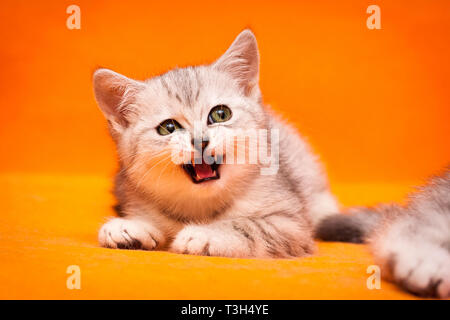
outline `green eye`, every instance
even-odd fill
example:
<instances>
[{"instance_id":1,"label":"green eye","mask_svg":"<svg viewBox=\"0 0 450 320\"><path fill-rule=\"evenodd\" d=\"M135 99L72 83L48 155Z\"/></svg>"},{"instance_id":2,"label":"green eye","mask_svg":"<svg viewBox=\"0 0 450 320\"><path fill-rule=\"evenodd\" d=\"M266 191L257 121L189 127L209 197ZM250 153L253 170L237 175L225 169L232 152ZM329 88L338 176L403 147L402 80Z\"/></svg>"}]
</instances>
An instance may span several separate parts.
<instances>
[{"instance_id":1,"label":"green eye","mask_svg":"<svg viewBox=\"0 0 450 320\"><path fill-rule=\"evenodd\" d=\"M211 110L208 117L208 124L218 123L227 121L231 118L232 114L231 109L229 108L225 105L218 105L211 109Z\"/></svg>"},{"instance_id":2,"label":"green eye","mask_svg":"<svg viewBox=\"0 0 450 320\"><path fill-rule=\"evenodd\" d=\"M171 119L169 119L164 121L156 128L159 134L165 136L163 135L168 135L172 133L176 130L182 129L181 125L175 120Z\"/></svg>"}]
</instances>

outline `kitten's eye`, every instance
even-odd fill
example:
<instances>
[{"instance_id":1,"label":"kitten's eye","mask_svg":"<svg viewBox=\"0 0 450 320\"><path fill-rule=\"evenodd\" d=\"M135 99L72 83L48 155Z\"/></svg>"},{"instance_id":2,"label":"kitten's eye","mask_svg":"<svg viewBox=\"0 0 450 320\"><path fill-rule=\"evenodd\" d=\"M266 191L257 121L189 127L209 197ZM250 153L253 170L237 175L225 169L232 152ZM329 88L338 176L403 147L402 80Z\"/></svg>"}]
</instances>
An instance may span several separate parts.
<instances>
[{"instance_id":1,"label":"kitten's eye","mask_svg":"<svg viewBox=\"0 0 450 320\"><path fill-rule=\"evenodd\" d=\"M157 128L158 133L161 135L168 135L172 133L176 130L182 129L182 127L177 121L172 119L168 119L168 120L163 121Z\"/></svg>"},{"instance_id":2,"label":"kitten's eye","mask_svg":"<svg viewBox=\"0 0 450 320\"><path fill-rule=\"evenodd\" d=\"M232 114L231 109L229 108L225 105L218 105L211 109L211 110L208 117L208 124L224 122L229 120L231 118Z\"/></svg>"}]
</instances>

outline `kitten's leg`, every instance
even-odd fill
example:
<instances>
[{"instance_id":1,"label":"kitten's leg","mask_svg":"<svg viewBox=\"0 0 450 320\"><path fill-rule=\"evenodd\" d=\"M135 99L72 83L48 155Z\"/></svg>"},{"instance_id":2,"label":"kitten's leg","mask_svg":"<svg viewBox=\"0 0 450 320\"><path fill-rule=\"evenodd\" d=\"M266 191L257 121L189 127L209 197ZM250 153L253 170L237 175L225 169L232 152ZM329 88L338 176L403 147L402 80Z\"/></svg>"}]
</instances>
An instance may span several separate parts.
<instances>
[{"instance_id":1,"label":"kitten's leg","mask_svg":"<svg viewBox=\"0 0 450 320\"><path fill-rule=\"evenodd\" d=\"M179 232L172 244L170 250L178 253L233 257L279 257L284 258L305 256L313 252L314 246L310 224L300 216L295 216L280 212L257 217L247 217L216 221L210 224L200 225L188 225Z\"/></svg>"},{"instance_id":2,"label":"kitten's leg","mask_svg":"<svg viewBox=\"0 0 450 320\"><path fill-rule=\"evenodd\" d=\"M114 218L110 220L102 226L99 232L98 239L101 246L109 248L130 249L140 249L151 250L159 248L164 245L164 236L160 229L155 226L155 224L141 217L135 217L131 216L124 218Z\"/></svg>"},{"instance_id":3,"label":"kitten's leg","mask_svg":"<svg viewBox=\"0 0 450 320\"><path fill-rule=\"evenodd\" d=\"M375 236L370 242L376 261L382 266L382 274L388 279L396 283L408 291L421 296L445 298L450 296L450 251L449 247L450 241L448 231L445 230L445 224L441 224L442 230L439 225L433 225L421 220L417 217L405 216L398 220L388 227L386 231ZM434 223L439 224L439 218L437 215Z\"/></svg>"},{"instance_id":4,"label":"kitten's leg","mask_svg":"<svg viewBox=\"0 0 450 320\"><path fill-rule=\"evenodd\" d=\"M339 212L339 208L336 200L334 196L327 190L326 191L318 192L311 195L310 199L308 199L308 204L310 215L312 221L314 226L318 225L320 221L327 217L335 214Z\"/></svg>"}]
</instances>

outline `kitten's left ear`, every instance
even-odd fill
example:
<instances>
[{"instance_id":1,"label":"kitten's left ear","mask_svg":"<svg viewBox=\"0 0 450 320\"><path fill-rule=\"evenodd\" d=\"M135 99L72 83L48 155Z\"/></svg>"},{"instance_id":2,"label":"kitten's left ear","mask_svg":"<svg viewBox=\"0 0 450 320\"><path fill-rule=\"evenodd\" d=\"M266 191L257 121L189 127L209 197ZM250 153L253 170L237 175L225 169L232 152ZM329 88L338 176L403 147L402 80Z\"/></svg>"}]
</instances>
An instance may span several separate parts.
<instances>
[{"instance_id":1,"label":"kitten's left ear","mask_svg":"<svg viewBox=\"0 0 450 320\"><path fill-rule=\"evenodd\" d=\"M212 66L222 71L229 73L233 78L237 80L243 89L245 94L249 96L256 95L259 91L258 87L259 75L259 53L256 39L253 33L248 28L240 33L229 48Z\"/></svg>"},{"instance_id":2,"label":"kitten's left ear","mask_svg":"<svg viewBox=\"0 0 450 320\"><path fill-rule=\"evenodd\" d=\"M99 106L106 118L112 123L118 124L121 127L127 127L129 123L133 121L134 110L127 105L127 99L132 98L140 89L144 88L144 84L138 81L130 79L111 70L101 68L95 71L93 75L93 84L95 96Z\"/></svg>"}]
</instances>

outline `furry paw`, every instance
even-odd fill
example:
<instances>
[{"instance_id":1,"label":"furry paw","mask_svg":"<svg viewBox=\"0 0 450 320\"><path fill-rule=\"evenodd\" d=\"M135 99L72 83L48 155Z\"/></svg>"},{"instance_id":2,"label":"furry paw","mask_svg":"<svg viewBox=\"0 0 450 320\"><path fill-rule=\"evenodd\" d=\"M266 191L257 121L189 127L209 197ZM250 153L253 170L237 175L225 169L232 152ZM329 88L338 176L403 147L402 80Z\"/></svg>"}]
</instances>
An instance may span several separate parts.
<instances>
[{"instance_id":1,"label":"furry paw","mask_svg":"<svg viewBox=\"0 0 450 320\"><path fill-rule=\"evenodd\" d=\"M109 248L128 249L137 249L150 250L155 249L158 245L157 231L150 227L147 223L137 220L118 218L113 218L102 226L99 232L98 238L101 246Z\"/></svg>"},{"instance_id":2,"label":"furry paw","mask_svg":"<svg viewBox=\"0 0 450 320\"><path fill-rule=\"evenodd\" d=\"M221 229L208 226L189 225L191 226L187 226L178 233L173 242L170 249L173 252L187 254L213 256L238 257L248 257L251 255L250 250L244 241L232 233L228 233Z\"/></svg>"},{"instance_id":3,"label":"furry paw","mask_svg":"<svg viewBox=\"0 0 450 320\"><path fill-rule=\"evenodd\" d=\"M413 248L403 248L403 250L391 253L387 262L387 268L393 280L406 290L417 295L425 297L432 297L445 298L450 297L450 256L446 250L437 246L425 246Z\"/></svg>"}]
</instances>

